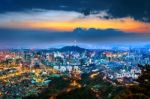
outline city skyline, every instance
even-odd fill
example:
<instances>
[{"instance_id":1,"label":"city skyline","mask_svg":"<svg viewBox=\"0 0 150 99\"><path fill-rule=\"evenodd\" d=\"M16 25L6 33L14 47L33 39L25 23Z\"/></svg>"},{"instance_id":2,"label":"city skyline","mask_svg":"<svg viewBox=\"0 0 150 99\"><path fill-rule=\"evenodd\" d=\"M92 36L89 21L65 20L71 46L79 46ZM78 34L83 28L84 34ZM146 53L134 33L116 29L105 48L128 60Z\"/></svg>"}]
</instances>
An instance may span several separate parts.
<instances>
[{"instance_id":1,"label":"city skyline","mask_svg":"<svg viewBox=\"0 0 150 99\"><path fill-rule=\"evenodd\" d=\"M0 0L0 99L150 99L150 20L150 0Z\"/></svg>"}]
</instances>

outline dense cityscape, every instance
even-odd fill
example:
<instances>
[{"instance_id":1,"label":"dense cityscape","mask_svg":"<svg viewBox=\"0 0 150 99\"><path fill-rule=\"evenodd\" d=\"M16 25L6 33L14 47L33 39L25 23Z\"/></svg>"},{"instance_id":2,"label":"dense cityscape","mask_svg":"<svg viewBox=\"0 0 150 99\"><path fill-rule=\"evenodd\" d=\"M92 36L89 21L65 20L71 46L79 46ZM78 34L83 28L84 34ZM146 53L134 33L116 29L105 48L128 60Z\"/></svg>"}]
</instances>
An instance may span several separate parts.
<instances>
[{"instance_id":1,"label":"dense cityscape","mask_svg":"<svg viewBox=\"0 0 150 99\"><path fill-rule=\"evenodd\" d=\"M101 83L96 83L96 82L89 86L88 83L84 80L89 78L91 80L97 77L106 83L107 83L113 87L116 86L125 86L139 83L135 80L141 75L141 70L139 65L143 65L149 64L150 60L150 50L147 48L119 49L114 48L110 49L87 49L81 48L77 46L65 46L65 47L58 49L16 49L0 50L0 69L1 67L0 74L0 97L8 99L19 98L23 98L31 96L39 96L42 92L50 87L54 90L48 93L49 98L53 99L58 95L64 92L69 92L76 89L81 88L88 86L94 93L98 93L101 85ZM66 81L66 85L61 85L62 88L56 88L57 84L61 83ZM100 95L97 95L98 99L99 99ZM83 76L88 75L88 78ZM59 83L57 81L59 77ZM111 97L111 94L108 95ZM55 84L55 88L54 85L52 85Z\"/></svg>"},{"instance_id":2,"label":"dense cityscape","mask_svg":"<svg viewBox=\"0 0 150 99\"><path fill-rule=\"evenodd\" d=\"M0 99L150 99L150 0L0 0Z\"/></svg>"}]
</instances>

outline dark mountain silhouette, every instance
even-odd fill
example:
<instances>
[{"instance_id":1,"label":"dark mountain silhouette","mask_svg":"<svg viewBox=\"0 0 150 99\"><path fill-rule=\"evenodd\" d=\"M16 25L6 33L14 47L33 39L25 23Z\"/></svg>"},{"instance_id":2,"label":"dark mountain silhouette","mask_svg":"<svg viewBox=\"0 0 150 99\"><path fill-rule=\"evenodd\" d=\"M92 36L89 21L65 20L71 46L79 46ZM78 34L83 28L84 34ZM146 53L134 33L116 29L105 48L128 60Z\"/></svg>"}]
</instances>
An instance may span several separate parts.
<instances>
[{"instance_id":1,"label":"dark mountain silhouette","mask_svg":"<svg viewBox=\"0 0 150 99\"><path fill-rule=\"evenodd\" d=\"M83 52L87 50L87 49L82 48L78 46L64 46L66 47L62 47L62 48L58 50L62 52L68 51L72 51Z\"/></svg>"}]
</instances>

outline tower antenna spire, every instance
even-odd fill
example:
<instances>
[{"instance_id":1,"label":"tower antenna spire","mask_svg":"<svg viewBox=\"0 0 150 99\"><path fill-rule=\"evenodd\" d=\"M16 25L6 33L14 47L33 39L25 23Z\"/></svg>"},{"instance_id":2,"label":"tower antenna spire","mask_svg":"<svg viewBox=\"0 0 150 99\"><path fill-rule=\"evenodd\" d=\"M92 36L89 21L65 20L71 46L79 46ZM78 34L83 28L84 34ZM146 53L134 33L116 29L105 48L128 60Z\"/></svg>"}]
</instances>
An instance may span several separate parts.
<instances>
[{"instance_id":1,"label":"tower antenna spire","mask_svg":"<svg viewBox=\"0 0 150 99\"><path fill-rule=\"evenodd\" d=\"M77 41L75 39L74 41L74 45L76 48L77 44Z\"/></svg>"}]
</instances>

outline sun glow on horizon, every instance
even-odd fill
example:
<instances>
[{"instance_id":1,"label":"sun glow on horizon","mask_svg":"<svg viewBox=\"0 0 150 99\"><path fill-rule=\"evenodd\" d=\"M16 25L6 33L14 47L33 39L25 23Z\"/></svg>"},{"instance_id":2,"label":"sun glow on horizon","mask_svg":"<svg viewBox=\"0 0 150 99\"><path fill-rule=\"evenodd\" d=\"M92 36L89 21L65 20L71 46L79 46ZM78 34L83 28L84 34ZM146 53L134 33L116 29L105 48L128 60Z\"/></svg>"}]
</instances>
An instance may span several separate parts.
<instances>
[{"instance_id":1,"label":"sun glow on horizon","mask_svg":"<svg viewBox=\"0 0 150 99\"><path fill-rule=\"evenodd\" d=\"M110 15L106 12L100 12L99 14L95 14L87 16L82 15L82 14L77 12L53 11L44 11L46 12L30 13L8 13L5 15L0 15L0 19L1 23L0 22L0 27L10 28L33 29L42 29L58 31L72 31L76 28L80 27L81 28L90 29L88 28L103 29L115 29L120 30L124 32L146 33L150 33L150 23L147 23L135 20L135 19L130 17L118 18L111 18L107 19L103 17L108 16ZM8 17L11 15L13 15L12 17ZM62 17L61 15L62 13Z\"/></svg>"}]
</instances>

